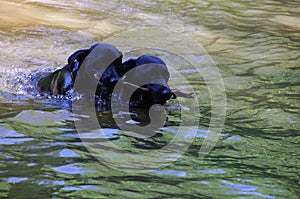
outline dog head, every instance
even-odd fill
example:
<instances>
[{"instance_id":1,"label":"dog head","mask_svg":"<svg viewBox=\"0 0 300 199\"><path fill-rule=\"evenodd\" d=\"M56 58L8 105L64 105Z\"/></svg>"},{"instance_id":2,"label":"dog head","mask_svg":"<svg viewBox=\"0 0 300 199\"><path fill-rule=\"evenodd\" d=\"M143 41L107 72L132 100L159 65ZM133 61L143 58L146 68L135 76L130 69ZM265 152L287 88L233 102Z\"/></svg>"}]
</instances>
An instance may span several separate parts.
<instances>
[{"instance_id":1,"label":"dog head","mask_svg":"<svg viewBox=\"0 0 300 199\"><path fill-rule=\"evenodd\" d=\"M106 101L110 100L110 97L114 87L120 78L118 71L122 66L122 54L117 48L112 45L101 43L103 44L94 45L87 57L83 61L80 72L80 78L85 78L85 81L81 81L84 85L85 88L92 88L97 84L96 92L96 96L100 97L102 100Z\"/></svg>"},{"instance_id":2,"label":"dog head","mask_svg":"<svg viewBox=\"0 0 300 199\"><path fill-rule=\"evenodd\" d=\"M165 63L159 58L155 56L144 55L135 59L131 59L123 63L123 67L127 69L130 75L126 75L123 79L124 82L132 82L137 85L142 85L141 87L136 89L133 93L131 97L129 102L131 107L149 107L155 104L165 105L168 100L172 98L172 100L176 98L175 94L171 91L167 83L169 79L170 75L167 67ZM143 82L148 82L144 85Z\"/></svg>"},{"instance_id":3,"label":"dog head","mask_svg":"<svg viewBox=\"0 0 300 199\"><path fill-rule=\"evenodd\" d=\"M52 95L71 95L73 88L75 78L82 63L86 56L90 53L91 49L83 49L77 51L71 55L68 59L68 64L67 64L62 68L55 71L51 73L43 74L45 75L41 76L37 83L37 87L41 93L46 93Z\"/></svg>"},{"instance_id":4,"label":"dog head","mask_svg":"<svg viewBox=\"0 0 300 199\"><path fill-rule=\"evenodd\" d=\"M94 45L89 48L90 49L85 49L79 50L75 52L71 55L69 56L68 61L69 70L71 74L71 76L73 80L74 81L76 77L80 67L85 59L94 48L100 44L94 44Z\"/></svg>"}]
</instances>

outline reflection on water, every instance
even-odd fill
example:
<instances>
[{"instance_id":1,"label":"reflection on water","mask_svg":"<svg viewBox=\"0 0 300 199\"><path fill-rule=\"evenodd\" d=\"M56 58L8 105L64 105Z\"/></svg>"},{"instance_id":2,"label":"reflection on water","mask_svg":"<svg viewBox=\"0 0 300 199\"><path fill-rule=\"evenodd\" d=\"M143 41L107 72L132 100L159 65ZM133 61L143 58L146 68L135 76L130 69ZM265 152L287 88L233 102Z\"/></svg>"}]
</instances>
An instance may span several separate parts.
<instances>
[{"instance_id":1,"label":"reflection on water","mask_svg":"<svg viewBox=\"0 0 300 199\"><path fill-rule=\"evenodd\" d=\"M0 197L47 198L51 197L66 198L70 197L89 198L111 197L124 198L293 198L299 198L300 169L299 150L300 133L299 110L300 74L299 61L300 39L300 3L296 1L285 2L268 0L258 2L250 1L212 1L206 0L146 1L118 0L108 1L59 1L45 0L10 1L0 0L0 83ZM190 74L190 82L201 95L200 116L200 126L192 145L177 161L167 167L143 174L126 173L111 169L100 163L87 151L76 132L70 107L70 102L62 99L47 99L30 94L34 89L29 79L39 72L52 71L64 65L68 56L77 49L84 48L128 29L143 27L160 27L169 28L186 36L204 47L213 58L222 74L226 89L227 99L227 118L220 140L211 153L203 159L198 158L199 149L206 135L211 112L210 99L205 83L190 71L182 71ZM120 131L108 120L102 120L105 133L110 139L125 150L138 152L160 148L165 145L173 138L180 121L180 114L174 101L168 105L168 120L161 133L147 139L139 139ZM175 87L182 86L173 78L170 83ZM95 131L86 133L87 138L93 139ZM189 130L187 129L182 139L188 139ZM103 119L107 113L99 113Z\"/></svg>"}]
</instances>

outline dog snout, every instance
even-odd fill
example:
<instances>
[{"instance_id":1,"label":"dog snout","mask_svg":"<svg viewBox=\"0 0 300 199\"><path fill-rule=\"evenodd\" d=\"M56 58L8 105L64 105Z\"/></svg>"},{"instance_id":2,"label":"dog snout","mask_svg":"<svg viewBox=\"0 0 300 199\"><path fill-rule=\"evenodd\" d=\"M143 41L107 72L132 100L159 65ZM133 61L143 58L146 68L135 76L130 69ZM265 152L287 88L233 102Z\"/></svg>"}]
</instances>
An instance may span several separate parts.
<instances>
[{"instance_id":1,"label":"dog snout","mask_svg":"<svg viewBox=\"0 0 300 199\"><path fill-rule=\"evenodd\" d=\"M164 88L162 91L162 96L164 100L168 100L172 97L173 93L169 88Z\"/></svg>"}]
</instances>

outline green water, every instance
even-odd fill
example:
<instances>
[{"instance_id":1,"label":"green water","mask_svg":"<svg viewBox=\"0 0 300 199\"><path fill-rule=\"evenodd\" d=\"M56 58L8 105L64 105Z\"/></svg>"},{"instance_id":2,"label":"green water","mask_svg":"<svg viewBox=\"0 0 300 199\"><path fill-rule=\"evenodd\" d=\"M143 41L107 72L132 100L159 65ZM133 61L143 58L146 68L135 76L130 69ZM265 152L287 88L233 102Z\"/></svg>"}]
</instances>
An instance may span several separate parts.
<instances>
[{"instance_id":1,"label":"green water","mask_svg":"<svg viewBox=\"0 0 300 199\"><path fill-rule=\"evenodd\" d=\"M0 198L195 198L300 198L300 192L300 132L299 112L300 74L300 1L295 1L203 1L158 1L116 1L89 0L85 1L38 1L8 1L0 0L0 83ZM202 46L218 68L225 86L226 98L226 120L218 141L210 153L203 158L199 158L199 152L204 140L208 135L208 128L212 113L211 95L204 80L197 73L187 70L187 64L177 56L161 51L156 51L169 65L175 64L187 74L191 85L198 93L199 109L199 117L195 118L190 115L189 121L199 120L198 129L190 147L174 162L165 167L158 168L148 172L126 172L119 169L115 169L100 161L90 153L79 137L74 122L74 118L85 121L83 116L73 116L69 101L44 98L30 94L34 89L30 83L30 76L41 71L52 71L64 65L68 56L78 49L88 47L95 42L108 41L125 31L144 27L164 28L177 33ZM180 124L180 111L176 108L178 101L168 103L167 109L168 119L160 133L150 138L142 139L117 129L106 116L107 112L99 113L106 127L106 131L112 141L123 150L135 152L145 152L154 151L170 143L175 137L174 132ZM116 46L120 48L125 45L129 50L137 45L145 46L147 42L140 39L133 45L131 34ZM120 163L133 162L138 166L148 159L128 160L118 156L114 159ZM183 85L174 76L169 84L177 89ZM175 50L193 54L193 49L186 49L175 44ZM190 130L186 128L186 134L181 137L183 143L189 141ZM204 63L203 71L210 70L205 61L201 59L198 63ZM131 54L141 54L145 49L138 49ZM97 144L106 144L100 140Z\"/></svg>"}]
</instances>

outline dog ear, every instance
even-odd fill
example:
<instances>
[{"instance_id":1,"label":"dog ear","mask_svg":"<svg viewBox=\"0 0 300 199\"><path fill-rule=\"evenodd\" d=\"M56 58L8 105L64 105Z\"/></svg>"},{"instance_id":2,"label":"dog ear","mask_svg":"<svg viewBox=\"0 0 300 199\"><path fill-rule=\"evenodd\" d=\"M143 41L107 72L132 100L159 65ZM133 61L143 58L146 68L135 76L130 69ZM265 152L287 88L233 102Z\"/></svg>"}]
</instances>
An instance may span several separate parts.
<instances>
[{"instance_id":1,"label":"dog ear","mask_svg":"<svg viewBox=\"0 0 300 199\"><path fill-rule=\"evenodd\" d=\"M88 55L91 51L90 49L82 49L84 50L79 50L72 54L68 59L68 64L71 76L73 80L74 80L77 75L78 72L81 64L82 64L84 60Z\"/></svg>"},{"instance_id":2,"label":"dog ear","mask_svg":"<svg viewBox=\"0 0 300 199\"><path fill-rule=\"evenodd\" d=\"M77 72L80 66L83 62L84 60L88 55L95 47L99 45L97 42L96 44L92 45L89 49L85 49L79 50L73 53L68 59L68 65L70 66L71 72Z\"/></svg>"},{"instance_id":3,"label":"dog ear","mask_svg":"<svg viewBox=\"0 0 300 199\"><path fill-rule=\"evenodd\" d=\"M90 49L82 49L84 50L79 50L72 54L68 59L68 63L72 71L73 71L74 64L77 62L79 62L79 66L78 67L80 66L83 61L90 52Z\"/></svg>"}]
</instances>

